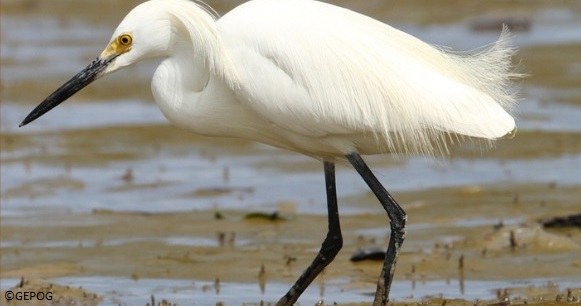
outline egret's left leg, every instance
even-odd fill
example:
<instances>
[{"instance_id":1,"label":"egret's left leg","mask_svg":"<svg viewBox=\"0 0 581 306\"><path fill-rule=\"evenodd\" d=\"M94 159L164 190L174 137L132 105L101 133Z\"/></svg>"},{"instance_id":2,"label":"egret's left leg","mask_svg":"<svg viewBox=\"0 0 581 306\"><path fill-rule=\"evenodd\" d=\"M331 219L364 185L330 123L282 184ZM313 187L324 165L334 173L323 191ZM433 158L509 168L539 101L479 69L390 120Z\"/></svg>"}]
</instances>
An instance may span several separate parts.
<instances>
[{"instance_id":1,"label":"egret's left leg","mask_svg":"<svg viewBox=\"0 0 581 306\"><path fill-rule=\"evenodd\" d=\"M332 261L342 247L343 241L340 226L336 192L335 175L335 168L334 163L325 161L324 168L326 186L328 213L328 232L319 252L311 264L299 278L287 293L277 302L276 306L293 306L299 297L321 271Z\"/></svg>"}]
</instances>

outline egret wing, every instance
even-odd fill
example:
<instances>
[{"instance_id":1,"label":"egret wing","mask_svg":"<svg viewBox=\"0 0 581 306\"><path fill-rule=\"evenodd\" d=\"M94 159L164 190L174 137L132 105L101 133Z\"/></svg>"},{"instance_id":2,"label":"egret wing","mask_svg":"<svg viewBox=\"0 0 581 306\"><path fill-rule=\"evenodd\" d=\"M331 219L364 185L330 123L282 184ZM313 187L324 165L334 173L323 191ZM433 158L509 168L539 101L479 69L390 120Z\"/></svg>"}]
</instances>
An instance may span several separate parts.
<instances>
[{"instance_id":1,"label":"egret wing","mask_svg":"<svg viewBox=\"0 0 581 306\"><path fill-rule=\"evenodd\" d=\"M254 0L240 6L217 21L217 25L237 74L235 90L242 101L271 123L302 134L312 136L358 133L371 133L385 135L388 144L392 144L388 135L395 135L400 141L422 143L427 147L435 134L443 132L493 139L506 135L514 129L514 120L502 107L508 107L516 101L509 91L509 79L515 75L511 73L510 57L513 50L506 46L506 32L496 44L477 54L469 56L445 52L378 21L345 9L310 0Z\"/></svg>"}]
</instances>

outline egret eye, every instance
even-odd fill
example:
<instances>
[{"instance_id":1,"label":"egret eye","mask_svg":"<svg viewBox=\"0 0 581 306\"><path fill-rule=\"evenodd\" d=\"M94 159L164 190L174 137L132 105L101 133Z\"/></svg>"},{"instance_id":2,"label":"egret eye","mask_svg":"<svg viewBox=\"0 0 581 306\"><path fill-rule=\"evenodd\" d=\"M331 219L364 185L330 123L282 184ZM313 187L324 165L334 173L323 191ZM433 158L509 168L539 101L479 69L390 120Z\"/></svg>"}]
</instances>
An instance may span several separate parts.
<instances>
[{"instance_id":1,"label":"egret eye","mask_svg":"<svg viewBox=\"0 0 581 306\"><path fill-rule=\"evenodd\" d=\"M132 36L129 34L122 34L117 38L117 42L121 45L123 46L127 46L131 45L132 41Z\"/></svg>"}]
</instances>

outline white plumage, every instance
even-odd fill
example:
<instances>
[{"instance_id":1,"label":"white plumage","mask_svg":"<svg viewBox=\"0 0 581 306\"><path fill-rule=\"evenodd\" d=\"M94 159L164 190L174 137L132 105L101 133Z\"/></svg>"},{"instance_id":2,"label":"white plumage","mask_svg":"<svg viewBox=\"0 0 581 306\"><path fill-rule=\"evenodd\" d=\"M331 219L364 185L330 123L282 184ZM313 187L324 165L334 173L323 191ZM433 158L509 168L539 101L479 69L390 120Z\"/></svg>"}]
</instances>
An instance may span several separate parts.
<instances>
[{"instance_id":1,"label":"white plumage","mask_svg":"<svg viewBox=\"0 0 581 306\"><path fill-rule=\"evenodd\" d=\"M130 64L151 54L167 56L155 75L152 85L156 100L170 121L201 134L246 138L315 156L332 157L354 152L369 154L396 152L440 153L447 150L445 144L446 133L494 140L509 134L515 127L514 120L502 107L510 108L515 102L508 80L519 75L512 73L510 59L514 49L507 45L508 32L504 30L497 43L473 55L446 52L378 21L342 8L311 0L256 0L245 3L214 22L212 16L204 8L186 0L152 0L143 4L130 13L120 25L112 39L125 32L133 33L136 51L138 42L146 40L139 56L130 57ZM165 37L153 43L150 37L161 36Z\"/></svg>"}]
</instances>

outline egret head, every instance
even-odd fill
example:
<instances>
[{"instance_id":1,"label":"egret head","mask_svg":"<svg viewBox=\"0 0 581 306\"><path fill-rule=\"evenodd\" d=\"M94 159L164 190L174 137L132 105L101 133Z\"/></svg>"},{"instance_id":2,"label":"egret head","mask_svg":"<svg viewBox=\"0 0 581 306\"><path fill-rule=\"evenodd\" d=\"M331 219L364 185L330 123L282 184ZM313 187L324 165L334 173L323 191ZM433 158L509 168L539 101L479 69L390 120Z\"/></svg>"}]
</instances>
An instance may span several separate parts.
<instances>
[{"instance_id":1,"label":"egret head","mask_svg":"<svg viewBox=\"0 0 581 306\"><path fill-rule=\"evenodd\" d=\"M110 61L100 77L140 61L147 58L157 57L166 55L170 47L171 33L171 27L170 18L166 11L157 6L158 1L148 1L136 7L127 15L114 32L108 45L98 58Z\"/></svg>"},{"instance_id":2,"label":"egret head","mask_svg":"<svg viewBox=\"0 0 581 306\"><path fill-rule=\"evenodd\" d=\"M170 20L164 10L160 9L158 1L148 1L134 8L124 19L115 31L109 43L105 49L94 61L50 95L33 110L23 121L19 126L23 126L33 121L52 109L92 82L111 73L147 58L164 56L169 49L171 37Z\"/></svg>"}]
</instances>

